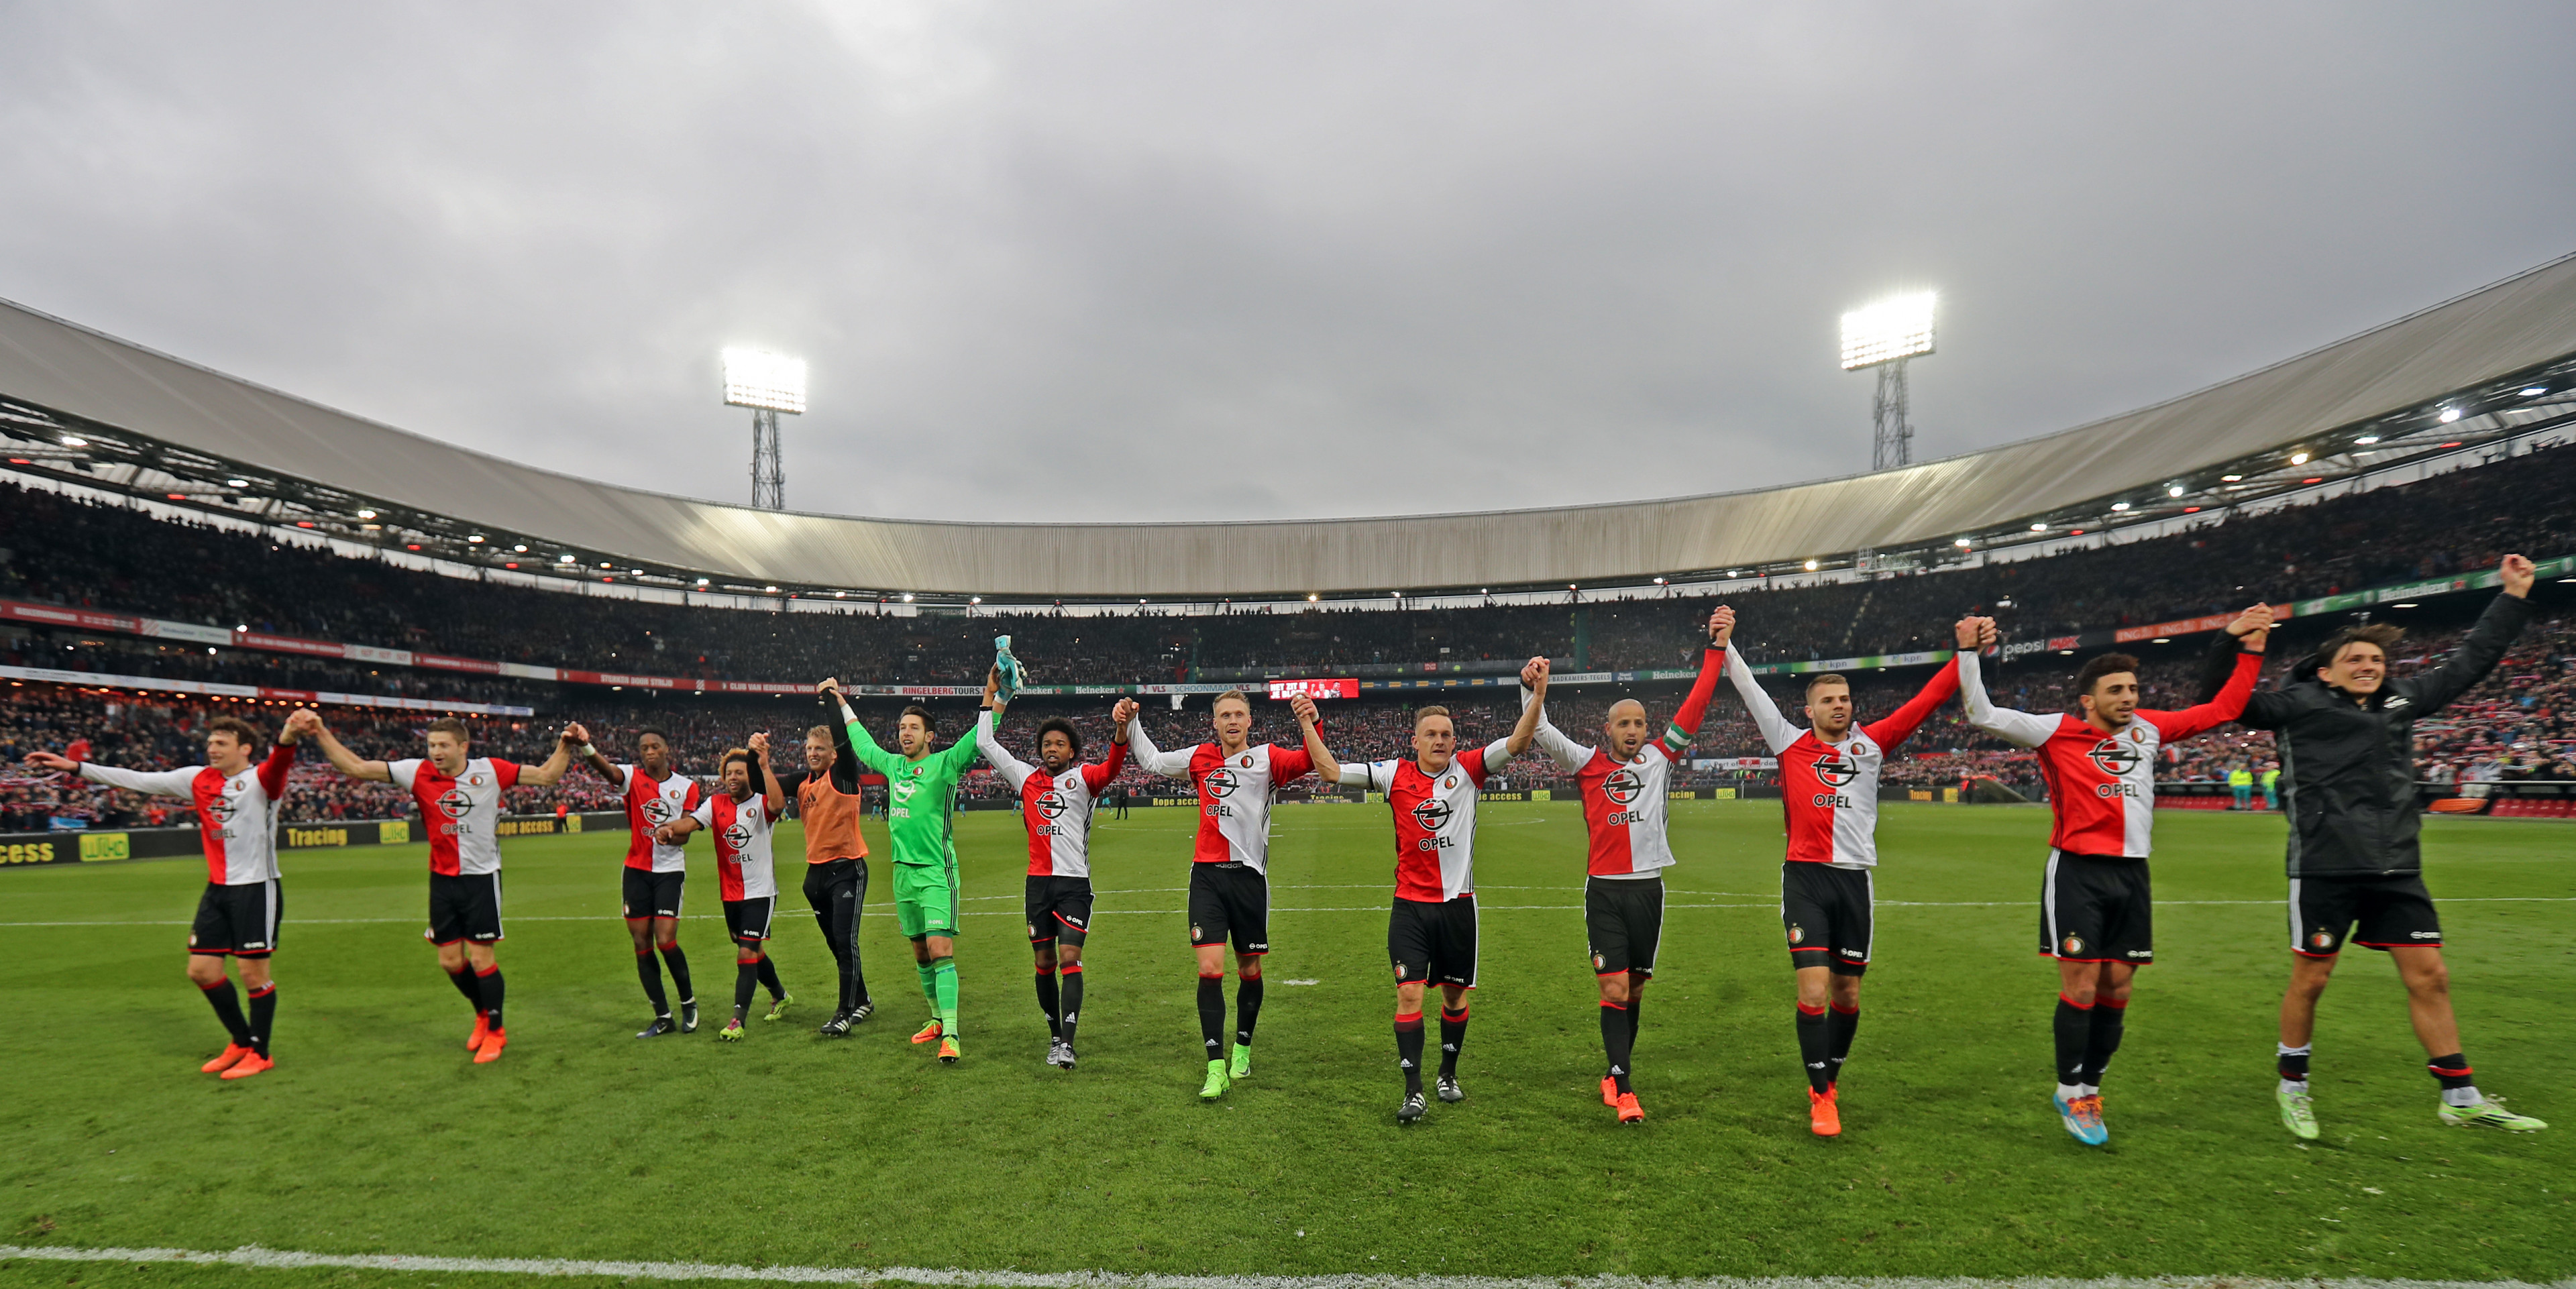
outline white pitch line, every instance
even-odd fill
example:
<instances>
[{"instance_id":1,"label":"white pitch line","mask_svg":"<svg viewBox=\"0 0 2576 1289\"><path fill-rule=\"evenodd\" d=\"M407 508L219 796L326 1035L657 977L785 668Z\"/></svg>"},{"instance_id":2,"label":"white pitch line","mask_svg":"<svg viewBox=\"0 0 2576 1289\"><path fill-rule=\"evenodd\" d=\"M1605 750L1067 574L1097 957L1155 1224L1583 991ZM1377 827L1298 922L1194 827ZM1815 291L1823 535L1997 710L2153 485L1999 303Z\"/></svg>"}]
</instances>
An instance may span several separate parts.
<instances>
[{"instance_id":1,"label":"white pitch line","mask_svg":"<svg viewBox=\"0 0 2576 1289\"><path fill-rule=\"evenodd\" d=\"M160 1248L78 1248L0 1245L0 1260L228 1265L271 1270L329 1268L431 1273L831 1284L901 1283L967 1289L988 1285L997 1289L2220 1289L2556 1289L2576 1289L2576 1279L2555 1282L2326 1279L2282 1280L2240 1276L2128 1277L2085 1280L2059 1278L1869 1277L1656 1278L1613 1276L1523 1278L1373 1274L1319 1275L1172 1275L1090 1271L1050 1273L897 1267L812 1267L567 1259L315 1254L248 1246L221 1252Z\"/></svg>"},{"instance_id":2,"label":"white pitch line","mask_svg":"<svg viewBox=\"0 0 2576 1289\"><path fill-rule=\"evenodd\" d=\"M71 920L67 921L1 922L0 928L123 927L165 927L193 925L187 920ZM1945 902L1878 900L1877 908L2020 908L2030 901ZM421 918L295 918L297 925L419 925ZM1354 907L1272 907L1271 913L1385 913L1389 905L1374 904ZM605 922L622 920L613 914L578 915L508 916L507 922ZM1777 898L1757 903L1671 903L1666 908L1677 910L1718 909L1777 909ZM2461 897L2441 899L2442 904L2509 902L2576 902L2576 897ZM2158 905L2277 907L2279 900L2158 900ZM1186 916L1187 909L1096 908L1093 916ZM1585 912L1581 905L1478 905L1484 912L1529 911ZM962 916L1019 917L1023 914L1016 910L966 910ZM720 921L720 914L685 915L683 922ZM868 911L873 918L892 916L890 908Z\"/></svg>"}]
</instances>

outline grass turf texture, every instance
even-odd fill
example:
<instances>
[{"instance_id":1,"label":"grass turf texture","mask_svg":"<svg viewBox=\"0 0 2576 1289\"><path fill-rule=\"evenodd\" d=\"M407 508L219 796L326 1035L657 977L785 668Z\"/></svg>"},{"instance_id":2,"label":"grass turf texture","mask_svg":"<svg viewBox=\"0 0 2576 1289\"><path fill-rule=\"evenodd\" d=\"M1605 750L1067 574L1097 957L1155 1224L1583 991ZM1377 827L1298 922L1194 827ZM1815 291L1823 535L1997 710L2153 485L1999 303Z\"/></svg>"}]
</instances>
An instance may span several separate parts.
<instances>
[{"instance_id":1,"label":"grass turf texture","mask_svg":"<svg viewBox=\"0 0 2576 1289\"><path fill-rule=\"evenodd\" d=\"M1024 849L1014 814L963 817L967 926L959 947L966 1060L948 1069L903 1040L925 1014L877 860L862 936L878 1015L841 1043L814 1036L832 995L828 958L796 893L785 895L773 945L798 1009L737 1045L715 1042L734 978L702 847L682 933L708 1020L697 1035L633 1040L647 1016L617 912L620 835L506 841L511 1049L496 1066L469 1064L466 1011L421 939L421 846L289 853L276 1071L232 1085L195 1072L222 1040L179 960L203 867L186 861L0 873L0 940L16 970L21 1050L0 1103L3 1242L753 1263L1280 1274L2085 1276L2207 1273L2550 1280L2576 1270L2576 1098L2551 1095L2573 1052L2562 1001L2576 988L2574 832L2557 823L2436 819L2426 829L2468 1051L2483 1087L2562 1126L2521 1136L2443 1128L2394 976L2380 955L2353 950L2322 1012L2315 1077L2325 1139L2303 1147L2275 1119L2271 1052L2285 953L2278 818L2189 812L2159 815L2160 942L2106 1088L2111 1148L2076 1146L2048 1110L2053 969L2032 951L2044 812L1998 807L1886 806L1877 944L1837 1142L1809 1136L1777 906L1779 813L1768 803L1674 803L1678 868L1637 1060L1646 1124L1622 1130L1599 1100L1596 1007L1579 910L1582 825L1571 803L1491 804L1479 833L1483 975L1461 1071L1470 1098L1400 1132L1384 939L1391 829L1382 806L1286 807L1275 816L1273 943L1255 1075L1214 1107L1194 1098L1202 1071L1183 912L1188 811L1149 808L1096 829L1097 913L1077 1074L1046 1069L1018 909ZM0 1278L147 1284L352 1283L349 1272L9 1264Z\"/></svg>"}]
</instances>

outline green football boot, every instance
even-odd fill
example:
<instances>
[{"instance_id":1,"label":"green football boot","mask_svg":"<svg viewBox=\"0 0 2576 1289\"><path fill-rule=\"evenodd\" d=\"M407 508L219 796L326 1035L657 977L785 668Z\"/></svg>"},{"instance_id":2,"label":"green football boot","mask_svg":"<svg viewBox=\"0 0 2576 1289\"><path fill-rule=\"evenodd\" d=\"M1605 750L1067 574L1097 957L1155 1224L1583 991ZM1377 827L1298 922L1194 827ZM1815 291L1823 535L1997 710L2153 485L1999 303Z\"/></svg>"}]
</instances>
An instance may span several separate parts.
<instances>
[{"instance_id":1,"label":"green football boot","mask_svg":"<svg viewBox=\"0 0 2576 1289\"><path fill-rule=\"evenodd\" d=\"M2293 1091L2285 1084L2276 1089L2276 1098L2282 1123L2297 1137L2303 1140L2316 1140L2320 1135L2310 1096L2305 1090Z\"/></svg>"},{"instance_id":2,"label":"green football boot","mask_svg":"<svg viewBox=\"0 0 2576 1289\"><path fill-rule=\"evenodd\" d=\"M1237 1043L1232 1046L1230 1066L1228 1072L1229 1080L1241 1080L1249 1077L1252 1071L1252 1050L1248 1044Z\"/></svg>"},{"instance_id":3,"label":"green football boot","mask_svg":"<svg viewBox=\"0 0 2576 1289\"><path fill-rule=\"evenodd\" d=\"M1221 1097L1230 1089L1231 1082L1225 1061L1212 1060L1207 1063L1206 1079L1199 1093L1201 1099L1213 1102Z\"/></svg>"},{"instance_id":4,"label":"green football boot","mask_svg":"<svg viewBox=\"0 0 2576 1289\"><path fill-rule=\"evenodd\" d=\"M2454 1107L2444 1102L2439 1109L2440 1118L2447 1125L2463 1127L2486 1127L2518 1132L2538 1131L2546 1128L2546 1122L2531 1117L2513 1114L2491 1100L2483 1100L2478 1104L2466 1107Z\"/></svg>"}]
</instances>

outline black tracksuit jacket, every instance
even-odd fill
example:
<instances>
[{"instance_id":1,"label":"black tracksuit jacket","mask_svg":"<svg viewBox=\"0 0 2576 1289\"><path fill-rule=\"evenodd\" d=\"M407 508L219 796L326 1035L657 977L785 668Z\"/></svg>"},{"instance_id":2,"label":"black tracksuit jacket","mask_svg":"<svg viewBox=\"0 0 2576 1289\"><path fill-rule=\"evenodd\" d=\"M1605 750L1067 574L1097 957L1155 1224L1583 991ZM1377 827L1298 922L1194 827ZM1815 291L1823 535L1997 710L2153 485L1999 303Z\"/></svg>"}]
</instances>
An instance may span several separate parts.
<instances>
[{"instance_id":1,"label":"black tracksuit jacket","mask_svg":"<svg viewBox=\"0 0 2576 1289\"><path fill-rule=\"evenodd\" d=\"M2283 807L2291 819L2286 871L2293 878L2361 878L2420 873L2421 863L2412 738L2415 721L2430 716L2478 683L2496 666L2534 613L2528 600L2500 593L2475 623L2463 644L2441 665L2402 679L2386 680L2374 694L2358 696L2327 685L2316 674L2326 660L2313 656L2298 662L2282 688L2255 692L2239 720L2245 726L2274 731L2280 763Z\"/></svg>"}]
</instances>

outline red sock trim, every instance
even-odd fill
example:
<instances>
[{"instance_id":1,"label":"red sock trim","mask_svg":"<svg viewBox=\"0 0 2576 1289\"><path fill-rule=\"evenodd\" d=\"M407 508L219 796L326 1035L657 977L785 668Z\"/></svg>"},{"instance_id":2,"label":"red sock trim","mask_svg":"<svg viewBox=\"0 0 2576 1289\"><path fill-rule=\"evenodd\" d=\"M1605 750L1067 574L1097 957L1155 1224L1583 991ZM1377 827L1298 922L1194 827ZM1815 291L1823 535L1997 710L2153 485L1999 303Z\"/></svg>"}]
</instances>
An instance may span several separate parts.
<instances>
[{"instance_id":1,"label":"red sock trim","mask_svg":"<svg viewBox=\"0 0 2576 1289\"><path fill-rule=\"evenodd\" d=\"M636 957L641 958L651 956L652 950L648 948L638 948L636 951ZM452 973L453 974L463 974L462 972Z\"/></svg>"},{"instance_id":2,"label":"red sock trim","mask_svg":"<svg viewBox=\"0 0 2576 1289\"><path fill-rule=\"evenodd\" d=\"M1846 1007L1839 1003L1830 1003L1829 1007L1833 1012L1845 1015L1856 1015L1858 1010L1856 1005Z\"/></svg>"},{"instance_id":3,"label":"red sock trim","mask_svg":"<svg viewBox=\"0 0 2576 1289\"><path fill-rule=\"evenodd\" d=\"M2465 1065L2455 1069L2451 1069L2428 1063L2427 1068L2436 1075L2450 1077L2468 1077L2474 1073L2473 1069Z\"/></svg>"},{"instance_id":4,"label":"red sock trim","mask_svg":"<svg viewBox=\"0 0 2576 1289\"><path fill-rule=\"evenodd\" d=\"M497 961L492 967L475 969L475 973L478 978L485 978L497 974L499 970Z\"/></svg>"},{"instance_id":5,"label":"red sock trim","mask_svg":"<svg viewBox=\"0 0 2576 1289\"><path fill-rule=\"evenodd\" d=\"M1062 966L1059 970L1061 975L1068 975L1081 974L1083 969L1079 963Z\"/></svg>"},{"instance_id":6,"label":"red sock trim","mask_svg":"<svg viewBox=\"0 0 2576 1289\"><path fill-rule=\"evenodd\" d=\"M1395 1025L1400 1029L1419 1029L1422 1025L1422 1015L1419 1011L1411 1013L1397 1013L1394 1019Z\"/></svg>"},{"instance_id":7,"label":"red sock trim","mask_svg":"<svg viewBox=\"0 0 2576 1289\"><path fill-rule=\"evenodd\" d=\"M1604 1000L1599 1005L1604 1009L1618 1011L1624 1011L1627 1009L1625 1004Z\"/></svg>"},{"instance_id":8,"label":"red sock trim","mask_svg":"<svg viewBox=\"0 0 2576 1289\"><path fill-rule=\"evenodd\" d=\"M1801 1003L1796 1006L1799 1014L1803 1016L1821 1016L1825 1014L1827 1008L1821 1007L1814 1007Z\"/></svg>"},{"instance_id":9,"label":"red sock trim","mask_svg":"<svg viewBox=\"0 0 2576 1289\"><path fill-rule=\"evenodd\" d=\"M250 990L248 996L253 999L262 998L274 993L276 987L273 983Z\"/></svg>"},{"instance_id":10,"label":"red sock trim","mask_svg":"<svg viewBox=\"0 0 2576 1289\"><path fill-rule=\"evenodd\" d=\"M1443 1021L1464 1022L1469 1018L1469 1008L1462 1007L1453 1012L1444 1007L1441 1013Z\"/></svg>"},{"instance_id":11,"label":"red sock trim","mask_svg":"<svg viewBox=\"0 0 2576 1289\"><path fill-rule=\"evenodd\" d=\"M1058 974L1056 969L1052 968L1036 968L1034 971L1035 976L1042 978L1052 977Z\"/></svg>"},{"instance_id":12,"label":"red sock trim","mask_svg":"<svg viewBox=\"0 0 2576 1289\"><path fill-rule=\"evenodd\" d=\"M2095 1004L2078 1002L2062 992L2059 996L2059 1001L2082 1010L2091 1010Z\"/></svg>"},{"instance_id":13,"label":"red sock trim","mask_svg":"<svg viewBox=\"0 0 2576 1289\"><path fill-rule=\"evenodd\" d=\"M210 993L220 989L231 988L232 982L228 976L210 984L199 984L201 991Z\"/></svg>"},{"instance_id":14,"label":"red sock trim","mask_svg":"<svg viewBox=\"0 0 2576 1289\"><path fill-rule=\"evenodd\" d=\"M1213 980L1222 981L1226 976L1220 971L1219 973L1200 973L1198 977L1201 980Z\"/></svg>"},{"instance_id":15,"label":"red sock trim","mask_svg":"<svg viewBox=\"0 0 2576 1289\"><path fill-rule=\"evenodd\" d=\"M2096 1005L2116 1010L2124 1010L2129 1004L2129 999L2097 998Z\"/></svg>"}]
</instances>

